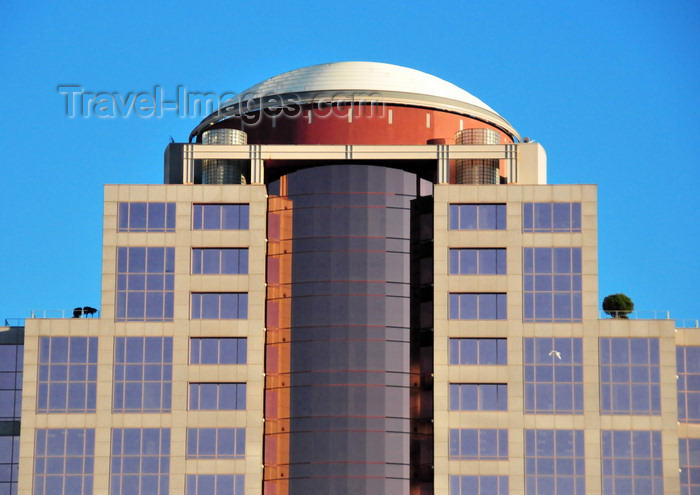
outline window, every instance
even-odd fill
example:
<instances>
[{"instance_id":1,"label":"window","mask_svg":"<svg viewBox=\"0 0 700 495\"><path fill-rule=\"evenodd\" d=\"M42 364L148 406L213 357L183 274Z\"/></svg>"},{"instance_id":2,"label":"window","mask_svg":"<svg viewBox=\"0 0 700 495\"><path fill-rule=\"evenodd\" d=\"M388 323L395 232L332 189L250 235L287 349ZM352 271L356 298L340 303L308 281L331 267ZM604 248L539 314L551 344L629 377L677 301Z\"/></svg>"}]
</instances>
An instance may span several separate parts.
<instances>
[{"instance_id":1,"label":"window","mask_svg":"<svg viewBox=\"0 0 700 495\"><path fill-rule=\"evenodd\" d=\"M111 484L110 495L169 495L170 430L166 428L116 428L112 430Z\"/></svg>"},{"instance_id":2,"label":"window","mask_svg":"<svg viewBox=\"0 0 700 495\"><path fill-rule=\"evenodd\" d=\"M189 410L244 410L246 407L246 383L189 383Z\"/></svg>"},{"instance_id":3,"label":"window","mask_svg":"<svg viewBox=\"0 0 700 495\"><path fill-rule=\"evenodd\" d=\"M224 459L245 458L245 428L187 428L187 458L212 459Z\"/></svg>"},{"instance_id":4,"label":"window","mask_svg":"<svg viewBox=\"0 0 700 495\"><path fill-rule=\"evenodd\" d=\"M449 491L450 495L508 495L509 491L508 476L470 475L450 475L450 487Z\"/></svg>"},{"instance_id":5,"label":"window","mask_svg":"<svg viewBox=\"0 0 700 495\"><path fill-rule=\"evenodd\" d=\"M93 489L94 455L95 433L93 429L37 429L35 438L34 479L34 495L92 495Z\"/></svg>"},{"instance_id":6,"label":"window","mask_svg":"<svg viewBox=\"0 0 700 495\"><path fill-rule=\"evenodd\" d=\"M11 421L15 420L19 421L21 414L22 382L23 376L23 360L24 346L20 344L0 344L0 421Z\"/></svg>"},{"instance_id":7,"label":"window","mask_svg":"<svg viewBox=\"0 0 700 495\"><path fill-rule=\"evenodd\" d=\"M97 360L98 337L39 337L39 369L37 403L37 413L53 413L96 412Z\"/></svg>"},{"instance_id":8,"label":"window","mask_svg":"<svg viewBox=\"0 0 700 495\"><path fill-rule=\"evenodd\" d=\"M679 447L681 495L692 495L700 492L700 439L691 439L679 438Z\"/></svg>"},{"instance_id":9,"label":"window","mask_svg":"<svg viewBox=\"0 0 700 495\"><path fill-rule=\"evenodd\" d=\"M247 338L238 338L226 337L224 338L190 338L190 364L196 365L223 364L246 364L247 360Z\"/></svg>"},{"instance_id":10,"label":"window","mask_svg":"<svg viewBox=\"0 0 700 495\"><path fill-rule=\"evenodd\" d=\"M584 434L583 430L552 430L539 429L535 430L525 430L525 449L526 495L547 495L557 493L571 495L585 495L585 471Z\"/></svg>"},{"instance_id":11,"label":"window","mask_svg":"<svg viewBox=\"0 0 700 495\"><path fill-rule=\"evenodd\" d=\"M186 495L244 495L244 474L188 474L187 477Z\"/></svg>"},{"instance_id":12,"label":"window","mask_svg":"<svg viewBox=\"0 0 700 495\"><path fill-rule=\"evenodd\" d=\"M583 414L583 371L582 338L524 338L524 365L525 413L542 413Z\"/></svg>"},{"instance_id":13,"label":"window","mask_svg":"<svg viewBox=\"0 0 700 495\"><path fill-rule=\"evenodd\" d=\"M678 377L677 381L678 397L678 419L680 422L693 423L700 423L700 346L680 346L676 348L677 356L677 373Z\"/></svg>"},{"instance_id":14,"label":"window","mask_svg":"<svg viewBox=\"0 0 700 495\"><path fill-rule=\"evenodd\" d=\"M508 460L508 429L450 429L450 459L465 460Z\"/></svg>"},{"instance_id":15,"label":"window","mask_svg":"<svg viewBox=\"0 0 700 495\"><path fill-rule=\"evenodd\" d=\"M249 205L245 204L195 204L193 208L193 230L245 230L249 229Z\"/></svg>"},{"instance_id":16,"label":"window","mask_svg":"<svg viewBox=\"0 0 700 495\"><path fill-rule=\"evenodd\" d=\"M13 495L17 493L19 458L20 439L19 435L11 435L7 436L0 436L0 493ZM20 432L18 427L17 433ZM19 426L19 422L16 423Z\"/></svg>"},{"instance_id":17,"label":"window","mask_svg":"<svg viewBox=\"0 0 700 495\"><path fill-rule=\"evenodd\" d=\"M464 384L450 384L450 410L491 411L507 411L507 384L478 384L466 383Z\"/></svg>"},{"instance_id":18,"label":"window","mask_svg":"<svg viewBox=\"0 0 700 495\"><path fill-rule=\"evenodd\" d=\"M449 338L450 358L450 364L455 365L507 365L507 339L503 338Z\"/></svg>"},{"instance_id":19,"label":"window","mask_svg":"<svg viewBox=\"0 0 700 495\"><path fill-rule=\"evenodd\" d=\"M506 274L506 248L483 248L477 249L467 248L449 249L449 274Z\"/></svg>"},{"instance_id":20,"label":"window","mask_svg":"<svg viewBox=\"0 0 700 495\"><path fill-rule=\"evenodd\" d=\"M169 412L171 408L172 382L172 337L116 337L115 344L114 385L113 412L129 413L138 412Z\"/></svg>"},{"instance_id":21,"label":"window","mask_svg":"<svg viewBox=\"0 0 700 495\"><path fill-rule=\"evenodd\" d=\"M192 293L191 314L191 319L247 319L247 307L248 293Z\"/></svg>"},{"instance_id":22,"label":"window","mask_svg":"<svg viewBox=\"0 0 700 495\"><path fill-rule=\"evenodd\" d=\"M248 274L248 248L192 248L192 274Z\"/></svg>"},{"instance_id":23,"label":"window","mask_svg":"<svg viewBox=\"0 0 700 495\"><path fill-rule=\"evenodd\" d=\"M661 414L660 392L659 342L657 338L601 338L599 342L600 348L600 358L601 414L644 414L657 415Z\"/></svg>"},{"instance_id":24,"label":"window","mask_svg":"<svg viewBox=\"0 0 700 495\"><path fill-rule=\"evenodd\" d=\"M120 202L118 208L119 212L118 225L118 231L123 232L175 232L175 203L151 202Z\"/></svg>"},{"instance_id":25,"label":"window","mask_svg":"<svg viewBox=\"0 0 700 495\"><path fill-rule=\"evenodd\" d=\"M507 298L505 293L451 293L449 296L449 303L450 319L455 320L485 320L506 319Z\"/></svg>"},{"instance_id":26,"label":"window","mask_svg":"<svg viewBox=\"0 0 700 495\"><path fill-rule=\"evenodd\" d=\"M450 230L505 230L506 226L506 204L451 204L449 207L449 218Z\"/></svg>"},{"instance_id":27,"label":"window","mask_svg":"<svg viewBox=\"0 0 700 495\"><path fill-rule=\"evenodd\" d=\"M581 248L576 247L572 248L523 248L523 272L524 322L582 322L582 273Z\"/></svg>"},{"instance_id":28,"label":"window","mask_svg":"<svg viewBox=\"0 0 700 495\"><path fill-rule=\"evenodd\" d=\"M117 282L116 305L116 321L173 321L174 276L174 269L175 247L118 247L117 252Z\"/></svg>"},{"instance_id":29,"label":"window","mask_svg":"<svg viewBox=\"0 0 700 495\"><path fill-rule=\"evenodd\" d=\"M643 431L603 430L601 434L602 438L602 461L603 495L625 495L632 494L663 495L663 465L661 431Z\"/></svg>"},{"instance_id":30,"label":"window","mask_svg":"<svg viewBox=\"0 0 700 495\"><path fill-rule=\"evenodd\" d=\"M553 203L543 202L541 203L523 203L523 232L547 232L551 233L562 232L581 232L581 203L576 202L572 203Z\"/></svg>"}]
</instances>

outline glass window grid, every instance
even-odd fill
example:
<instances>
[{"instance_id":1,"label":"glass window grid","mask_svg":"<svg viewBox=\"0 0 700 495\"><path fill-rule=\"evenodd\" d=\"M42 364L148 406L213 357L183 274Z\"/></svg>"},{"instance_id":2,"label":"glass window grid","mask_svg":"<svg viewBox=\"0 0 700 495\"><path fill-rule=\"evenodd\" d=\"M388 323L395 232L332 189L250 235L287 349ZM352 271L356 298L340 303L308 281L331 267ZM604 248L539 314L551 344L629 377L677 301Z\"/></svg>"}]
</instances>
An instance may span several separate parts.
<instances>
[{"instance_id":1,"label":"glass window grid","mask_svg":"<svg viewBox=\"0 0 700 495\"><path fill-rule=\"evenodd\" d=\"M533 413L544 414L550 413L565 414L583 414L583 371L582 338L524 338L524 361L525 413Z\"/></svg>"},{"instance_id":2,"label":"glass window grid","mask_svg":"<svg viewBox=\"0 0 700 495\"><path fill-rule=\"evenodd\" d=\"M450 481L449 495L508 495L509 491L509 481L508 476L488 475L450 475Z\"/></svg>"},{"instance_id":3,"label":"glass window grid","mask_svg":"<svg viewBox=\"0 0 700 495\"><path fill-rule=\"evenodd\" d=\"M508 460L508 429L450 429L449 458L456 460Z\"/></svg>"},{"instance_id":4,"label":"glass window grid","mask_svg":"<svg viewBox=\"0 0 700 495\"><path fill-rule=\"evenodd\" d=\"M700 346L679 346L676 348L677 356L677 368L678 416L678 421L685 423L700 423Z\"/></svg>"},{"instance_id":5,"label":"glass window grid","mask_svg":"<svg viewBox=\"0 0 700 495\"><path fill-rule=\"evenodd\" d=\"M117 276L116 309L115 321L172 321L173 317L174 297L174 269L175 247L117 247Z\"/></svg>"},{"instance_id":6,"label":"glass window grid","mask_svg":"<svg viewBox=\"0 0 700 495\"><path fill-rule=\"evenodd\" d=\"M17 493L20 439L19 435L10 435L8 436L0 436L0 493L13 495Z\"/></svg>"},{"instance_id":7,"label":"glass window grid","mask_svg":"<svg viewBox=\"0 0 700 495\"><path fill-rule=\"evenodd\" d=\"M450 230L506 230L506 204L449 204L449 220Z\"/></svg>"},{"instance_id":8,"label":"glass window grid","mask_svg":"<svg viewBox=\"0 0 700 495\"><path fill-rule=\"evenodd\" d=\"M110 495L169 495L170 430L166 428L113 428L112 435L111 480Z\"/></svg>"},{"instance_id":9,"label":"glass window grid","mask_svg":"<svg viewBox=\"0 0 700 495\"><path fill-rule=\"evenodd\" d=\"M187 458L194 459L236 459L245 457L245 443L246 435L245 428L187 428Z\"/></svg>"},{"instance_id":10,"label":"glass window grid","mask_svg":"<svg viewBox=\"0 0 700 495\"><path fill-rule=\"evenodd\" d=\"M172 384L172 337L115 337L115 352L113 386L113 412L120 413L150 413L171 412Z\"/></svg>"},{"instance_id":11,"label":"glass window grid","mask_svg":"<svg viewBox=\"0 0 700 495\"><path fill-rule=\"evenodd\" d=\"M186 495L244 495L244 474L188 474L186 481Z\"/></svg>"},{"instance_id":12,"label":"glass window grid","mask_svg":"<svg viewBox=\"0 0 700 495\"><path fill-rule=\"evenodd\" d=\"M531 248L523 248L523 322L544 322L565 323L582 321L582 270L581 247L545 248Z\"/></svg>"},{"instance_id":13,"label":"glass window grid","mask_svg":"<svg viewBox=\"0 0 700 495\"><path fill-rule=\"evenodd\" d=\"M230 319L247 319L248 293L225 292L227 293L192 293L191 298L191 319L217 319L221 320Z\"/></svg>"},{"instance_id":14,"label":"glass window grid","mask_svg":"<svg viewBox=\"0 0 700 495\"><path fill-rule=\"evenodd\" d=\"M192 248L192 274L248 274L248 248Z\"/></svg>"},{"instance_id":15,"label":"glass window grid","mask_svg":"<svg viewBox=\"0 0 700 495\"><path fill-rule=\"evenodd\" d=\"M24 346L21 344L2 344L0 347L0 421L10 421L19 420L21 416L22 382L23 378L23 358Z\"/></svg>"},{"instance_id":16,"label":"glass window grid","mask_svg":"<svg viewBox=\"0 0 700 495\"><path fill-rule=\"evenodd\" d=\"M603 495L660 495L664 494L663 485L663 465L661 431L601 430Z\"/></svg>"},{"instance_id":17,"label":"glass window grid","mask_svg":"<svg viewBox=\"0 0 700 495\"><path fill-rule=\"evenodd\" d=\"M449 315L451 320L501 320L507 318L507 295L504 293L449 293Z\"/></svg>"},{"instance_id":18,"label":"glass window grid","mask_svg":"<svg viewBox=\"0 0 700 495\"><path fill-rule=\"evenodd\" d=\"M249 230L249 204L195 204L193 207L193 221L192 226L193 230Z\"/></svg>"},{"instance_id":19,"label":"glass window grid","mask_svg":"<svg viewBox=\"0 0 700 495\"><path fill-rule=\"evenodd\" d=\"M679 458L681 495L691 495L700 493L700 439L696 438L679 438Z\"/></svg>"},{"instance_id":20,"label":"glass window grid","mask_svg":"<svg viewBox=\"0 0 700 495\"><path fill-rule=\"evenodd\" d=\"M160 202L120 202L118 206L119 217L118 220L118 231L123 232L175 232L175 202L166 203Z\"/></svg>"},{"instance_id":21,"label":"glass window grid","mask_svg":"<svg viewBox=\"0 0 700 495\"><path fill-rule=\"evenodd\" d=\"M507 384L497 383L466 383L456 384L452 383L450 386L450 410L481 411L506 411L508 402L507 399Z\"/></svg>"},{"instance_id":22,"label":"glass window grid","mask_svg":"<svg viewBox=\"0 0 700 495\"><path fill-rule=\"evenodd\" d=\"M584 430L566 430L560 429L554 430L537 429L533 430L525 430L525 472L526 495L547 495L555 493L560 493L570 495L585 495L585 471Z\"/></svg>"},{"instance_id":23,"label":"glass window grid","mask_svg":"<svg viewBox=\"0 0 700 495\"><path fill-rule=\"evenodd\" d=\"M462 274L466 275L477 274L483 275L488 274L506 274L506 248L456 248L449 250L449 274Z\"/></svg>"},{"instance_id":24,"label":"glass window grid","mask_svg":"<svg viewBox=\"0 0 700 495\"><path fill-rule=\"evenodd\" d=\"M238 364L246 364L247 360L247 338L225 337L214 337L210 338L190 338L190 364L195 365L215 365Z\"/></svg>"},{"instance_id":25,"label":"glass window grid","mask_svg":"<svg viewBox=\"0 0 700 495\"><path fill-rule=\"evenodd\" d=\"M246 383L189 383L189 410L244 410L246 407Z\"/></svg>"},{"instance_id":26,"label":"glass window grid","mask_svg":"<svg viewBox=\"0 0 700 495\"><path fill-rule=\"evenodd\" d=\"M523 203L523 232L543 233L574 232L581 232L581 202L568 203L562 202L555 203L549 202L541 202L539 203Z\"/></svg>"},{"instance_id":27,"label":"glass window grid","mask_svg":"<svg viewBox=\"0 0 700 495\"><path fill-rule=\"evenodd\" d=\"M39 368L37 402L37 413L90 413L96 411L97 364L98 337L80 337L39 337Z\"/></svg>"},{"instance_id":28,"label":"glass window grid","mask_svg":"<svg viewBox=\"0 0 700 495\"><path fill-rule=\"evenodd\" d=\"M95 434L94 429L37 429L35 439L34 472L34 495L91 495L93 491L94 455Z\"/></svg>"},{"instance_id":29,"label":"glass window grid","mask_svg":"<svg viewBox=\"0 0 700 495\"><path fill-rule=\"evenodd\" d=\"M507 338L449 338L450 365L507 365Z\"/></svg>"},{"instance_id":30,"label":"glass window grid","mask_svg":"<svg viewBox=\"0 0 700 495\"><path fill-rule=\"evenodd\" d=\"M659 338L599 338L601 414L624 415L661 415L659 349Z\"/></svg>"}]
</instances>

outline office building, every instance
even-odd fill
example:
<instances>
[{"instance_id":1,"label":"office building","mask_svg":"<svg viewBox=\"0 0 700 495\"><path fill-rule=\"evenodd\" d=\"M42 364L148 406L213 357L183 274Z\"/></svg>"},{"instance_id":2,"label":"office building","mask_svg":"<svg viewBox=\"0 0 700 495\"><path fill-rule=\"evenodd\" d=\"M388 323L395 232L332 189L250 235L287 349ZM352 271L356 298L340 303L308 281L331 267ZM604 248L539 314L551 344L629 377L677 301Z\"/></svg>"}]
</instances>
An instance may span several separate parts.
<instances>
[{"instance_id":1,"label":"office building","mask_svg":"<svg viewBox=\"0 0 700 495\"><path fill-rule=\"evenodd\" d=\"M21 431L17 438L17 417L9 418L6 437L20 443L17 494L303 494L630 494L695 493L700 487L700 385L696 384L700 338L669 320L601 319L598 311L596 186L592 185L548 185L544 147L523 138L502 116L468 92L426 73L386 64L351 62L307 67L276 76L250 88L196 126L187 143L171 143L165 151L164 185L107 185L105 189L101 307L99 317L25 320Z\"/></svg>"}]
</instances>

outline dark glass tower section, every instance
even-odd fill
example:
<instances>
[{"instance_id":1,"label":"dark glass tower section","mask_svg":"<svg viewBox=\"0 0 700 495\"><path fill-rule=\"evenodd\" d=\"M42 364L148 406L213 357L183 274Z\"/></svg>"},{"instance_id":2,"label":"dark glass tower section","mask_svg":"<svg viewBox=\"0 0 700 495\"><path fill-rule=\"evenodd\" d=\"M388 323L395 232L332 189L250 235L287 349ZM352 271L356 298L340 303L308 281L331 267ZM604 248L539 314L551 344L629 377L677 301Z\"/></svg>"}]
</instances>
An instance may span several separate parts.
<instances>
[{"instance_id":1,"label":"dark glass tower section","mask_svg":"<svg viewBox=\"0 0 700 495\"><path fill-rule=\"evenodd\" d=\"M422 187L429 192L431 184L408 171L359 163L311 167L289 173L269 184L268 312L266 370L265 480L267 493L316 494L390 494L410 493L411 409L411 214Z\"/></svg>"}]
</instances>

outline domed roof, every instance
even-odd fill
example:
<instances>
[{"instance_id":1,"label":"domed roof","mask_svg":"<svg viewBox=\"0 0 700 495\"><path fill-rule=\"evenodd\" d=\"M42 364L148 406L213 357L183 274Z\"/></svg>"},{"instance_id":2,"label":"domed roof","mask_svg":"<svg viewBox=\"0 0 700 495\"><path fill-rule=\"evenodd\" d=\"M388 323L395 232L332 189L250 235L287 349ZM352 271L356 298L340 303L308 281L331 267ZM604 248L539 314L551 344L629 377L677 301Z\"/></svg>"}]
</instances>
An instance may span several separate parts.
<instances>
[{"instance_id":1,"label":"domed roof","mask_svg":"<svg viewBox=\"0 0 700 495\"><path fill-rule=\"evenodd\" d=\"M201 132L211 125L237 113L241 107L249 111L258 106L250 104L257 101L260 106L265 106L264 100L274 95L285 96L284 100L289 101L288 96L296 103L311 103L320 99L332 100L380 97L381 102L438 109L467 115L497 126L509 134L517 137L518 133L504 118L475 96L453 84L432 75L413 69L390 64L373 62L335 62L296 69L265 80L241 92L232 100L223 104L222 109L206 118L193 130L191 137ZM271 102L279 104L281 100L272 98Z\"/></svg>"},{"instance_id":2,"label":"domed roof","mask_svg":"<svg viewBox=\"0 0 700 495\"><path fill-rule=\"evenodd\" d=\"M386 91L419 94L464 102L495 113L488 105L466 91L453 84L432 75L413 69L385 63L367 62L336 62L305 67L281 74L261 82L238 94L246 100L269 95L333 90L338 91Z\"/></svg>"}]
</instances>

